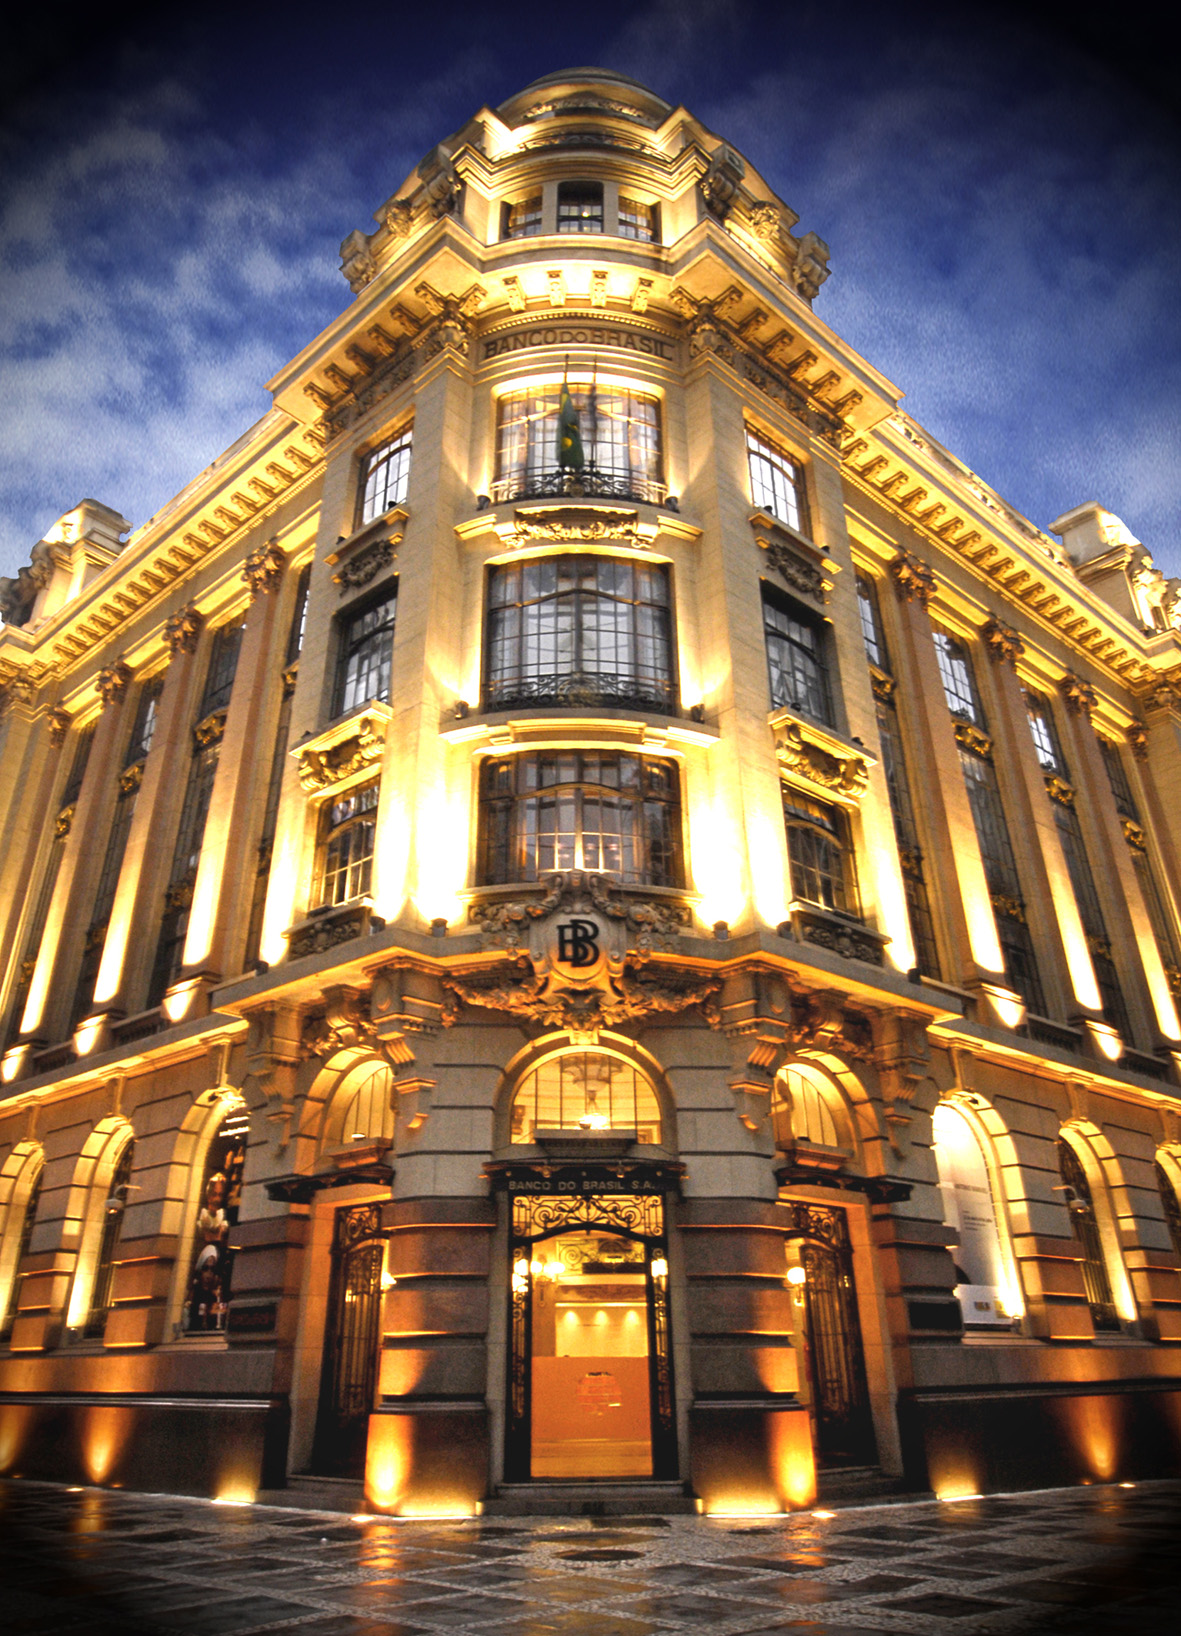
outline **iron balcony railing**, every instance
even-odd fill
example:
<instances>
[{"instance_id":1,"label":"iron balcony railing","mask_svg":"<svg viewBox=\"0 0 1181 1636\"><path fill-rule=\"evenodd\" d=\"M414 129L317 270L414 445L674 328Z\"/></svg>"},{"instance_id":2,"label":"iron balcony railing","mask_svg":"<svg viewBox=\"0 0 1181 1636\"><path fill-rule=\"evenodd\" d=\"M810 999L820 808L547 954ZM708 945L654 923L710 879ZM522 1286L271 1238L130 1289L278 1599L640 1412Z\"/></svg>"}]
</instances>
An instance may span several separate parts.
<instances>
[{"instance_id":1,"label":"iron balcony railing","mask_svg":"<svg viewBox=\"0 0 1181 1636\"><path fill-rule=\"evenodd\" d=\"M666 485L628 468L606 468L589 465L579 472L563 468L539 472L517 471L492 483L491 499L498 504L521 500L544 498L605 498L636 503L663 505L667 492Z\"/></svg>"},{"instance_id":2,"label":"iron balcony railing","mask_svg":"<svg viewBox=\"0 0 1181 1636\"><path fill-rule=\"evenodd\" d=\"M488 682L485 689L485 708L490 711L527 707L568 707L601 706L656 712L665 715L676 714L676 695L671 681L608 673L565 672L500 678Z\"/></svg>"}]
</instances>

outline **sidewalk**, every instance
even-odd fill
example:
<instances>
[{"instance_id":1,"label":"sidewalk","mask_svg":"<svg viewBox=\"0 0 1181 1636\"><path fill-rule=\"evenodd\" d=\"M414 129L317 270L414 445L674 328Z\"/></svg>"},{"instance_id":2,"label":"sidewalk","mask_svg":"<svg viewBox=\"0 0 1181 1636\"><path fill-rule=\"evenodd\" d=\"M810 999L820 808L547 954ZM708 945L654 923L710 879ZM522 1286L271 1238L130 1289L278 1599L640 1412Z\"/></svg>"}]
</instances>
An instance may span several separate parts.
<instances>
[{"instance_id":1,"label":"sidewalk","mask_svg":"<svg viewBox=\"0 0 1181 1636\"><path fill-rule=\"evenodd\" d=\"M356 1521L321 1513L5 1481L0 1482L0 1625L15 1636L145 1636L149 1631L191 1636L433 1636L501 1632L510 1636L646 1636L707 1630L715 1636L851 1636L1002 1632L1175 1636L1181 1625L1181 1481L1084 1488L947 1503L919 1502L776 1519L664 1518L434 1522Z\"/></svg>"}]
</instances>

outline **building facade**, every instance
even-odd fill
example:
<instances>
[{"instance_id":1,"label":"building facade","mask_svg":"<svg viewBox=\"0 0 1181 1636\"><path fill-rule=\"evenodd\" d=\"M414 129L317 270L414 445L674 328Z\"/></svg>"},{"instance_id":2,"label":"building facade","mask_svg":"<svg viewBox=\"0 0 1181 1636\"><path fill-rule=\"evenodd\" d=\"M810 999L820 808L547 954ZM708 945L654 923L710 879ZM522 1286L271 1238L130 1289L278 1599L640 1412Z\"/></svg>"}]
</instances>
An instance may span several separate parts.
<instances>
[{"instance_id":1,"label":"building facade","mask_svg":"<svg viewBox=\"0 0 1181 1636\"><path fill-rule=\"evenodd\" d=\"M371 1508L408 1515L612 1504L774 1512L860 1480L954 1493L1175 1471L1181 1451L1181 590L1112 514L1085 503L1041 533L899 409L899 392L814 312L829 251L728 144L630 79L586 69L541 80L437 146L341 253L352 304L269 384L273 408L139 530L90 499L65 514L1 591L3 1080L0 1090L0 1470L242 1499L311 1477L364 1484Z\"/></svg>"}]
</instances>

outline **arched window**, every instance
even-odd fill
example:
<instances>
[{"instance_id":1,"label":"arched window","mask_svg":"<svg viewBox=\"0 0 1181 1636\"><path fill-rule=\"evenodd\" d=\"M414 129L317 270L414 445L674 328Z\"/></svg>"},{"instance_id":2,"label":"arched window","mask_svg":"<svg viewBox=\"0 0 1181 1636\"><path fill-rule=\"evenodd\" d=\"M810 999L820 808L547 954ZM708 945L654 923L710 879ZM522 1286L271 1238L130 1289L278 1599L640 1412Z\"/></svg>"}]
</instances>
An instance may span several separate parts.
<instances>
[{"instance_id":1,"label":"arched window","mask_svg":"<svg viewBox=\"0 0 1181 1636\"><path fill-rule=\"evenodd\" d=\"M207 1147L200 1192L200 1202L195 1228L192 1261L186 1290L183 1329L194 1332L224 1329L229 1298L234 1248L230 1242L230 1231L238 1222L249 1125L247 1109L241 1105L226 1112Z\"/></svg>"},{"instance_id":2,"label":"arched window","mask_svg":"<svg viewBox=\"0 0 1181 1636\"><path fill-rule=\"evenodd\" d=\"M86 1337L102 1337L110 1308L115 1260L132 1173L135 1143L132 1139L124 1147L113 1172L108 1194L103 1205L104 1215L101 1239L95 1269L89 1306L83 1332Z\"/></svg>"},{"instance_id":3,"label":"arched window","mask_svg":"<svg viewBox=\"0 0 1181 1636\"><path fill-rule=\"evenodd\" d=\"M19 1233L15 1233L15 1221L9 1221L4 1247L6 1264L9 1275L7 1289L3 1296L3 1308L0 1320L0 1337L6 1337L11 1333L18 1306L21 1264L28 1249L38 1209L44 1176L44 1164L40 1164L26 1195L20 1217ZM15 1236L15 1244L10 1242Z\"/></svg>"},{"instance_id":4,"label":"arched window","mask_svg":"<svg viewBox=\"0 0 1181 1636\"><path fill-rule=\"evenodd\" d=\"M330 1128L330 1142L342 1146L355 1141L392 1142L395 1134L395 1115L391 1102L392 1074L386 1064L366 1063L347 1081L345 1087L337 1093L340 1105L339 1116L333 1118Z\"/></svg>"},{"instance_id":5,"label":"arched window","mask_svg":"<svg viewBox=\"0 0 1181 1636\"><path fill-rule=\"evenodd\" d=\"M514 1094L511 1112L511 1142L518 1145L536 1142L538 1132L550 1130L586 1134L610 1131L635 1131L638 1143L657 1144L661 1141L661 1117L656 1093L650 1081L630 1062L601 1051L573 1051L548 1059L525 1076Z\"/></svg>"},{"instance_id":6,"label":"arched window","mask_svg":"<svg viewBox=\"0 0 1181 1636\"><path fill-rule=\"evenodd\" d=\"M978 1135L966 1113L952 1103L943 1102L935 1108L933 1118L934 1146L945 1223L958 1233L958 1242L952 1249L956 1271L956 1292L966 1326L992 1326L1012 1323L1011 1296L1006 1298L1008 1279L987 1160Z\"/></svg>"},{"instance_id":7,"label":"arched window","mask_svg":"<svg viewBox=\"0 0 1181 1636\"><path fill-rule=\"evenodd\" d=\"M779 1071L773 1084L771 1107L777 1148L785 1150L802 1141L817 1147L838 1149L850 1147L848 1133L841 1129L832 1099L833 1094L824 1075L818 1070L805 1065L789 1065Z\"/></svg>"},{"instance_id":8,"label":"arched window","mask_svg":"<svg viewBox=\"0 0 1181 1636\"><path fill-rule=\"evenodd\" d=\"M1058 1143L1059 1165L1073 1232L1083 1251L1082 1269L1087 1298L1096 1331L1118 1332L1121 1326L1114 1300L1090 1185L1081 1159L1069 1141L1060 1136Z\"/></svg>"},{"instance_id":9,"label":"arched window","mask_svg":"<svg viewBox=\"0 0 1181 1636\"><path fill-rule=\"evenodd\" d=\"M1170 1235L1176 1255L1181 1259L1181 1201L1174 1181L1159 1158L1155 1164L1155 1171L1159 1193Z\"/></svg>"}]
</instances>

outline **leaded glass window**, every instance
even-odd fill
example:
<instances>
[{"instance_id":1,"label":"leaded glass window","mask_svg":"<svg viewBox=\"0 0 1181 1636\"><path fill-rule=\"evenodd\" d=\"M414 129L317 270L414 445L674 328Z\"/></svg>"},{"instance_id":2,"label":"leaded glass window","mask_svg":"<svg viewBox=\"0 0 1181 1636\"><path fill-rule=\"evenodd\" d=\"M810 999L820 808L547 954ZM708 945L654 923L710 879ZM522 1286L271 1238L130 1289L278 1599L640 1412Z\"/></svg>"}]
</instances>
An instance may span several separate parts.
<instances>
[{"instance_id":1,"label":"leaded glass window","mask_svg":"<svg viewBox=\"0 0 1181 1636\"><path fill-rule=\"evenodd\" d=\"M412 442L412 428L406 428L371 452L365 459L362 472L359 527L366 525L394 506L403 503L407 494Z\"/></svg>"},{"instance_id":2,"label":"leaded glass window","mask_svg":"<svg viewBox=\"0 0 1181 1636\"><path fill-rule=\"evenodd\" d=\"M807 524L803 468L800 462L770 439L748 426L746 436L753 505L798 531L806 532Z\"/></svg>"},{"instance_id":3,"label":"leaded glass window","mask_svg":"<svg viewBox=\"0 0 1181 1636\"><path fill-rule=\"evenodd\" d=\"M831 726L833 713L827 671L826 632L821 622L763 581L762 592L765 635L772 709L790 708Z\"/></svg>"},{"instance_id":4,"label":"leaded glass window","mask_svg":"<svg viewBox=\"0 0 1181 1636\"><path fill-rule=\"evenodd\" d=\"M388 701L389 697L397 598L396 586L384 591L381 599L351 613L341 621L337 678L333 712L334 716L343 715L370 701Z\"/></svg>"},{"instance_id":5,"label":"leaded glass window","mask_svg":"<svg viewBox=\"0 0 1181 1636\"><path fill-rule=\"evenodd\" d=\"M365 894L370 889L380 782L375 780L354 788L336 800L327 802L321 810L316 880L313 891L313 907L329 907Z\"/></svg>"},{"instance_id":6,"label":"leaded glass window","mask_svg":"<svg viewBox=\"0 0 1181 1636\"><path fill-rule=\"evenodd\" d=\"M503 238L514 239L540 235L543 230L542 195L539 194L505 205Z\"/></svg>"},{"instance_id":7,"label":"leaded glass window","mask_svg":"<svg viewBox=\"0 0 1181 1636\"><path fill-rule=\"evenodd\" d=\"M534 1143L538 1130L577 1131L592 1134L599 1131L635 1130L640 1144L659 1144L661 1137L660 1107L652 1084L630 1063L599 1051L573 1051L550 1059L525 1076L514 1094L510 1119L511 1141L514 1145Z\"/></svg>"},{"instance_id":8,"label":"leaded glass window","mask_svg":"<svg viewBox=\"0 0 1181 1636\"><path fill-rule=\"evenodd\" d=\"M617 704L668 712L675 708L668 571L664 565L589 555L540 558L493 567L490 574L485 701L489 710L528 703L546 705Z\"/></svg>"},{"instance_id":9,"label":"leaded glass window","mask_svg":"<svg viewBox=\"0 0 1181 1636\"><path fill-rule=\"evenodd\" d=\"M624 388L569 385L571 399L578 416L585 467L577 473L558 467L557 439L560 384L535 390L505 394L498 399L496 475L491 496L498 501L571 492L570 485L576 483L583 494L660 504L665 494L661 478L661 434L658 398Z\"/></svg>"},{"instance_id":10,"label":"leaded glass window","mask_svg":"<svg viewBox=\"0 0 1181 1636\"><path fill-rule=\"evenodd\" d=\"M1081 1159L1065 1137L1058 1140L1059 1165L1073 1232L1084 1253L1081 1266L1087 1298L1096 1331L1118 1332L1121 1326L1114 1301L1091 1190Z\"/></svg>"},{"instance_id":11,"label":"leaded glass window","mask_svg":"<svg viewBox=\"0 0 1181 1636\"><path fill-rule=\"evenodd\" d=\"M952 715L982 728L987 725L976 688L970 662L963 646L946 632L934 631L934 638L939 668L948 707Z\"/></svg>"},{"instance_id":12,"label":"leaded glass window","mask_svg":"<svg viewBox=\"0 0 1181 1636\"><path fill-rule=\"evenodd\" d=\"M579 234L601 234L604 230L603 184L591 182L568 182L559 184L558 195L557 227L558 233Z\"/></svg>"},{"instance_id":13,"label":"leaded glass window","mask_svg":"<svg viewBox=\"0 0 1181 1636\"><path fill-rule=\"evenodd\" d=\"M839 808L814 800L793 788L784 786L783 803L787 836L792 892L794 898L836 912L855 916L858 912L855 878L845 816Z\"/></svg>"},{"instance_id":14,"label":"leaded glass window","mask_svg":"<svg viewBox=\"0 0 1181 1636\"><path fill-rule=\"evenodd\" d=\"M656 238L656 206L620 195L618 203L618 236L645 242L654 242Z\"/></svg>"},{"instance_id":15,"label":"leaded glass window","mask_svg":"<svg viewBox=\"0 0 1181 1636\"><path fill-rule=\"evenodd\" d=\"M569 751L486 759L481 768L480 882L486 884L539 880L551 872L579 869L608 874L627 884L669 886L682 885L679 771L672 761L635 755Z\"/></svg>"}]
</instances>

